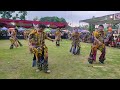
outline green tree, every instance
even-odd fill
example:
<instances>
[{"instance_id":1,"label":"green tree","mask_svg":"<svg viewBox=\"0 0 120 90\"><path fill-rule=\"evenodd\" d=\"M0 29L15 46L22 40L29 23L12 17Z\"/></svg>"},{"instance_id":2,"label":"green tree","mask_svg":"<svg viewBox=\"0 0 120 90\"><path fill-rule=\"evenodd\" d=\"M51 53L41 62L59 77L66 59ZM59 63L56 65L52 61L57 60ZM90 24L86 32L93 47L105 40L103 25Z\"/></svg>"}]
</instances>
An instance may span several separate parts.
<instances>
[{"instance_id":1,"label":"green tree","mask_svg":"<svg viewBox=\"0 0 120 90\"><path fill-rule=\"evenodd\" d=\"M19 20L26 20L27 12L28 11L19 11L20 15L21 14L19 18L21 19Z\"/></svg>"},{"instance_id":2,"label":"green tree","mask_svg":"<svg viewBox=\"0 0 120 90\"><path fill-rule=\"evenodd\" d=\"M53 17L44 17L40 18L40 21L44 21L57 22L65 22L67 21L63 18L59 18L55 16Z\"/></svg>"},{"instance_id":3,"label":"green tree","mask_svg":"<svg viewBox=\"0 0 120 90\"><path fill-rule=\"evenodd\" d=\"M4 18L8 19L12 18L12 14L16 12L14 11L0 11L1 17Z\"/></svg>"},{"instance_id":4,"label":"green tree","mask_svg":"<svg viewBox=\"0 0 120 90\"><path fill-rule=\"evenodd\" d=\"M42 18L40 18L40 21L45 21L46 19L46 17Z\"/></svg>"},{"instance_id":5,"label":"green tree","mask_svg":"<svg viewBox=\"0 0 120 90\"><path fill-rule=\"evenodd\" d=\"M18 19L25 20L27 15L27 11L19 11L16 15L16 16L11 15L17 11L0 11L1 16L2 18L11 19L11 18L15 20ZM18 15L21 14L20 16Z\"/></svg>"},{"instance_id":6,"label":"green tree","mask_svg":"<svg viewBox=\"0 0 120 90\"><path fill-rule=\"evenodd\" d=\"M22 14L19 18L21 19L19 20L25 20L25 18Z\"/></svg>"},{"instance_id":7,"label":"green tree","mask_svg":"<svg viewBox=\"0 0 120 90\"><path fill-rule=\"evenodd\" d=\"M57 17L53 17L55 23L56 22L60 22L60 19Z\"/></svg>"},{"instance_id":8,"label":"green tree","mask_svg":"<svg viewBox=\"0 0 120 90\"><path fill-rule=\"evenodd\" d=\"M16 20L16 17L11 18L14 20Z\"/></svg>"},{"instance_id":9,"label":"green tree","mask_svg":"<svg viewBox=\"0 0 120 90\"><path fill-rule=\"evenodd\" d=\"M62 22L66 22L67 21L63 18L60 18L61 23Z\"/></svg>"},{"instance_id":10,"label":"green tree","mask_svg":"<svg viewBox=\"0 0 120 90\"><path fill-rule=\"evenodd\" d=\"M18 18L19 20L19 17L17 13L16 16L12 17L13 20L16 20Z\"/></svg>"},{"instance_id":11,"label":"green tree","mask_svg":"<svg viewBox=\"0 0 120 90\"><path fill-rule=\"evenodd\" d=\"M95 30L95 25L91 24L89 24L89 31L92 32Z\"/></svg>"}]
</instances>

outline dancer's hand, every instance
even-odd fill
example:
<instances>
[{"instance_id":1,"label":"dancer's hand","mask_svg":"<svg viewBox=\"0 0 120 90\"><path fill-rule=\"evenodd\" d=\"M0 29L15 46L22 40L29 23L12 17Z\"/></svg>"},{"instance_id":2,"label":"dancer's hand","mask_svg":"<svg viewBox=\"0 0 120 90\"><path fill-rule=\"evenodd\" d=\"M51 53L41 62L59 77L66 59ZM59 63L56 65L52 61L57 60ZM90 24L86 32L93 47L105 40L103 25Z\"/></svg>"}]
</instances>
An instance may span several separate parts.
<instances>
[{"instance_id":1,"label":"dancer's hand","mask_svg":"<svg viewBox=\"0 0 120 90\"><path fill-rule=\"evenodd\" d=\"M102 45L101 41L100 43L99 41L99 45Z\"/></svg>"}]
</instances>

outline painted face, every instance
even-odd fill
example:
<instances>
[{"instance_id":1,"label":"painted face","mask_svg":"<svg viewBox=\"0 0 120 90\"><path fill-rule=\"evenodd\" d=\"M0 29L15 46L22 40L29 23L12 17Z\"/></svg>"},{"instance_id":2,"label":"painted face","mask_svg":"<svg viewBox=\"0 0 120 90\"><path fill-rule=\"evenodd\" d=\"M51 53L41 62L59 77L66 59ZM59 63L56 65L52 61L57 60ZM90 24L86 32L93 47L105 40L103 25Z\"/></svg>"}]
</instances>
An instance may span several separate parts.
<instances>
[{"instance_id":1,"label":"painted face","mask_svg":"<svg viewBox=\"0 0 120 90\"><path fill-rule=\"evenodd\" d=\"M105 29L101 26L99 26L98 29L99 31L103 31Z\"/></svg>"},{"instance_id":2,"label":"painted face","mask_svg":"<svg viewBox=\"0 0 120 90\"><path fill-rule=\"evenodd\" d=\"M43 28L39 28L38 31L39 32L43 32L45 30Z\"/></svg>"}]
</instances>

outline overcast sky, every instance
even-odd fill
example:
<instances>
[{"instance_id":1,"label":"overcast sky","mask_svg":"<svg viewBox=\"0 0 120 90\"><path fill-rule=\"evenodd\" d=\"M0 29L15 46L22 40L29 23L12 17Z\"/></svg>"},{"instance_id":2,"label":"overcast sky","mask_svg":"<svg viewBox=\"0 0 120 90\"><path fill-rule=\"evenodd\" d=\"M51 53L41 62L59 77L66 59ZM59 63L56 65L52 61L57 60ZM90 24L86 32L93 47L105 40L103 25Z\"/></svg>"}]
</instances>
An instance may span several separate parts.
<instances>
[{"instance_id":1,"label":"overcast sky","mask_svg":"<svg viewBox=\"0 0 120 90\"><path fill-rule=\"evenodd\" d=\"M56 16L60 18L62 17L66 19L66 21L73 24L73 26L75 26L79 25L79 20L82 20L92 18L93 16L97 17L107 15L116 13L120 13L120 11L28 11L28 14L26 18L29 20L33 20L33 18L37 16L39 18L49 16Z\"/></svg>"}]
</instances>

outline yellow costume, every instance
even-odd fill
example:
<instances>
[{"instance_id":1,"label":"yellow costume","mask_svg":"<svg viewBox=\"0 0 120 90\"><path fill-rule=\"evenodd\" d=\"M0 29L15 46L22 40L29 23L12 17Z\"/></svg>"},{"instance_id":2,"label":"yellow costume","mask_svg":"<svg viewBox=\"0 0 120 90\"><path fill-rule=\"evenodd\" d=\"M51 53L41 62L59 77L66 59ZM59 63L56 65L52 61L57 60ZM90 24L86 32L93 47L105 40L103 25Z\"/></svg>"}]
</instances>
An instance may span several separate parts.
<instances>
[{"instance_id":1,"label":"yellow costume","mask_svg":"<svg viewBox=\"0 0 120 90\"><path fill-rule=\"evenodd\" d=\"M17 34L14 28L11 28L7 31L10 33L11 37L8 39L12 42L11 43L10 49L13 49L13 46L18 47L18 44L16 36Z\"/></svg>"},{"instance_id":2,"label":"yellow costume","mask_svg":"<svg viewBox=\"0 0 120 90\"><path fill-rule=\"evenodd\" d=\"M88 59L89 63L93 63L93 61L96 61L96 54L97 54L97 50L100 50L102 54L101 54L101 56L99 57L99 60L101 63L103 63L103 61L105 60L105 44L104 44L104 37L105 37L105 34L104 31L94 31L93 34L94 35L94 41L91 47L91 51ZM100 43L96 39L98 39L100 41ZM95 38L97 38L95 39ZM101 44L100 43L101 43Z\"/></svg>"},{"instance_id":3,"label":"yellow costume","mask_svg":"<svg viewBox=\"0 0 120 90\"><path fill-rule=\"evenodd\" d=\"M28 34L29 36L30 31L26 30L24 32L24 39L27 40L28 38Z\"/></svg>"},{"instance_id":4,"label":"yellow costume","mask_svg":"<svg viewBox=\"0 0 120 90\"><path fill-rule=\"evenodd\" d=\"M42 70L42 66L43 64L44 70L47 70L48 66L48 49L46 45L45 44L45 39L47 39L51 41L53 41L51 38L47 37L46 33L44 32L38 33L37 30L32 30L30 34L29 35L29 44L31 48L32 49L30 49L33 54L34 54L33 63L33 68L35 65L36 60L37 62L38 69Z\"/></svg>"},{"instance_id":5,"label":"yellow costume","mask_svg":"<svg viewBox=\"0 0 120 90\"><path fill-rule=\"evenodd\" d=\"M73 32L71 36L72 36L72 45L70 51L71 52L75 55L75 54L79 54L80 52L80 33L78 32Z\"/></svg>"},{"instance_id":6,"label":"yellow costume","mask_svg":"<svg viewBox=\"0 0 120 90\"><path fill-rule=\"evenodd\" d=\"M55 35L56 45L56 46L60 46L61 34L60 30L56 31Z\"/></svg>"},{"instance_id":7,"label":"yellow costume","mask_svg":"<svg viewBox=\"0 0 120 90\"><path fill-rule=\"evenodd\" d=\"M8 33L12 36L8 39L12 42L11 43L10 49L13 49L14 46L17 47L20 45L21 46L23 45L21 44L16 36L17 36L17 30L16 32L15 28L9 28Z\"/></svg>"}]
</instances>

